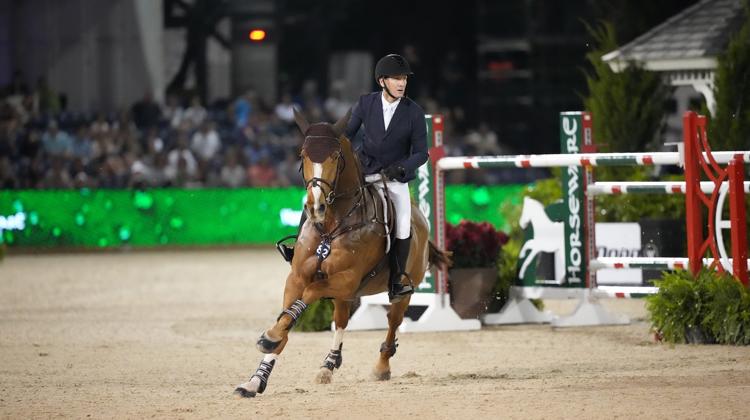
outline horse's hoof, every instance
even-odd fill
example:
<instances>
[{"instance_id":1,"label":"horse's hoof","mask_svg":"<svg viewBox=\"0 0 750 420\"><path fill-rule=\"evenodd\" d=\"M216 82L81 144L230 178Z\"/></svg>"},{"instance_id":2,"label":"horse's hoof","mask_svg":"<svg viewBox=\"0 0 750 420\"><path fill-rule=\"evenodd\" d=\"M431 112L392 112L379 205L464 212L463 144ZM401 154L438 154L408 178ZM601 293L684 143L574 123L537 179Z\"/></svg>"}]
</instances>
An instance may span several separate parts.
<instances>
[{"instance_id":1,"label":"horse's hoof","mask_svg":"<svg viewBox=\"0 0 750 420\"><path fill-rule=\"evenodd\" d=\"M332 381L333 371L323 367L316 376L315 382L319 384L330 384Z\"/></svg>"},{"instance_id":2,"label":"horse's hoof","mask_svg":"<svg viewBox=\"0 0 750 420\"><path fill-rule=\"evenodd\" d=\"M239 398L253 398L258 394L254 391L250 391L246 389L241 387L237 387L234 391L233 394Z\"/></svg>"},{"instance_id":3,"label":"horse's hoof","mask_svg":"<svg viewBox=\"0 0 750 420\"><path fill-rule=\"evenodd\" d=\"M265 331L258 340L256 344L256 347L261 353L268 354L272 353L279 345L282 340L274 341L267 337Z\"/></svg>"},{"instance_id":4,"label":"horse's hoof","mask_svg":"<svg viewBox=\"0 0 750 420\"><path fill-rule=\"evenodd\" d=\"M391 379L391 374L390 370L382 372L374 371L372 373L373 379L377 381L387 381Z\"/></svg>"}]
</instances>

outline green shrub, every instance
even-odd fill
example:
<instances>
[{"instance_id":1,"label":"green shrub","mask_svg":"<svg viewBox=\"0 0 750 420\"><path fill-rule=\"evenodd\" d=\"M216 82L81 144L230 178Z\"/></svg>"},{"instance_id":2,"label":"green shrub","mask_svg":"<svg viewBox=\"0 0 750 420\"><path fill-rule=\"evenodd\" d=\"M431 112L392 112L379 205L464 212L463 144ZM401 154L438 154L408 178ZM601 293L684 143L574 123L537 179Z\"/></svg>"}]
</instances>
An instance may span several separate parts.
<instances>
[{"instance_id":1,"label":"green shrub","mask_svg":"<svg viewBox=\"0 0 750 420\"><path fill-rule=\"evenodd\" d=\"M703 269L695 276L687 270L664 273L662 279L656 282L660 292L646 298L647 302L646 307L650 314L653 329L666 341L672 343L691 343L750 344L750 292L729 273L720 274L712 270Z\"/></svg>"},{"instance_id":2,"label":"green shrub","mask_svg":"<svg viewBox=\"0 0 750 420\"><path fill-rule=\"evenodd\" d=\"M310 304L297 322L294 329L296 331L308 332L323 331L330 331L333 318L333 301L329 299L322 299Z\"/></svg>"},{"instance_id":3,"label":"green shrub","mask_svg":"<svg viewBox=\"0 0 750 420\"><path fill-rule=\"evenodd\" d=\"M704 327L715 339L717 343L744 345L750 344L750 294L742 284L730 275L725 273L708 284L708 293L710 300L707 305L707 310L702 323Z\"/></svg>"}]
</instances>

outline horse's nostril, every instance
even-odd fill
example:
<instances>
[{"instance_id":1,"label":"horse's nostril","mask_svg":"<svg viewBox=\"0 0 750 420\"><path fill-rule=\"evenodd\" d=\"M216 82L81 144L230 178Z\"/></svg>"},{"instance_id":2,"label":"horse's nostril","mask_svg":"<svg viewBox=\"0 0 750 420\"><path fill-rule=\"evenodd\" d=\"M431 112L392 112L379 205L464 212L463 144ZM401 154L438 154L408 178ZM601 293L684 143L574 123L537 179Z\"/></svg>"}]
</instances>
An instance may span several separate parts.
<instances>
[{"instance_id":1,"label":"horse's nostril","mask_svg":"<svg viewBox=\"0 0 750 420\"><path fill-rule=\"evenodd\" d=\"M320 204L318 208L318 211L322 213L323 212L325 211L325 206L326 208L325 204Z\"/></svg>"}]
</instances>

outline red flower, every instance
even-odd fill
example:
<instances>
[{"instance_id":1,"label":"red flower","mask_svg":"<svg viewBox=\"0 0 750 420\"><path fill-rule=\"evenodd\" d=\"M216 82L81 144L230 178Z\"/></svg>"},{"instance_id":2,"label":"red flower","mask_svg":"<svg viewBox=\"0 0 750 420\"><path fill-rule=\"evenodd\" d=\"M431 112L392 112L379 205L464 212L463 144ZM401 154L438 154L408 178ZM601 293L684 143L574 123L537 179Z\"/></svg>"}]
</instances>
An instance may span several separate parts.
<instances>
[{"instance_id":1,"label":"red flower","mask_svg":"<svg viewBox=\"0 0 750 420\"><path fill-rule=\"evenodd\" d=\"M493 225L487 222L480 223L464 220L457 226L446 223L446 248L453 252L454 268L494 267L501 248L510 239L504 232L496 230Z\"/></svg>"}]
</instances>

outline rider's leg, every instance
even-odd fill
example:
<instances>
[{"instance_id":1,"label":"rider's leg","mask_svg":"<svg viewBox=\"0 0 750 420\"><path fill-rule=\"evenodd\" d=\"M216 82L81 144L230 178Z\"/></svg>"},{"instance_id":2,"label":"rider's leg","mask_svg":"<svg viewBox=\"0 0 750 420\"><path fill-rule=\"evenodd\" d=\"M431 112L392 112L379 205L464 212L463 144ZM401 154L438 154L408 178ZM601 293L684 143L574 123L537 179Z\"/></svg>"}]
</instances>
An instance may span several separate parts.
<instances>
[{"instance_id":1,"label":"rider's leg","mask_svg":"<svg viewBox=\"0 0 750 420\"><path fill-rule=\"evenodd\" d=\"M410 249L411 235L411 203L408 184L397 182L388 182L389 193L393 200L395 205L396 237L389 256L390 267L389 286L389 298L392 303L398 302L415 291L407 274L407 263ZM408 284L402 284L403 277L406 277Z\"/></svg>"}]
</instances>

